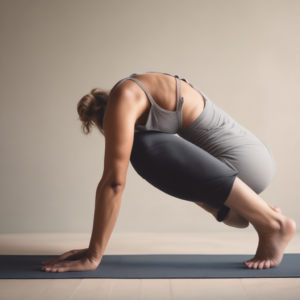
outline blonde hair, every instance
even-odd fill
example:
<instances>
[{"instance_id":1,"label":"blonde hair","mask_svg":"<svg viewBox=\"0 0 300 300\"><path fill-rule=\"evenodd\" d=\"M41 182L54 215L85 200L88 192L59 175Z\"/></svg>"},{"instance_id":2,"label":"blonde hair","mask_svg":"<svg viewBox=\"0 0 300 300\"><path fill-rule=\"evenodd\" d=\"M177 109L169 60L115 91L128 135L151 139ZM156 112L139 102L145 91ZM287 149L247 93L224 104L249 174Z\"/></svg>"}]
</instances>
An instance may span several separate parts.
<instances>
[{"instance_id":1,"label":"blonde hair","mask_svg":"<svg viewBox=\"0 0 300 300\"><path fill-rule=\"evenodd\" d=\"M109 92L110 91L98 88L93 88L90 93L84 96L80 100L77 105L77 110L79 118L82 122L82 126L81 127L84 134L88 134L91 132L93 124L94 126L95 124L102 134L104 134L103 125L103 120L104 116L109 95Z\"/></svg>"}]
</instances>

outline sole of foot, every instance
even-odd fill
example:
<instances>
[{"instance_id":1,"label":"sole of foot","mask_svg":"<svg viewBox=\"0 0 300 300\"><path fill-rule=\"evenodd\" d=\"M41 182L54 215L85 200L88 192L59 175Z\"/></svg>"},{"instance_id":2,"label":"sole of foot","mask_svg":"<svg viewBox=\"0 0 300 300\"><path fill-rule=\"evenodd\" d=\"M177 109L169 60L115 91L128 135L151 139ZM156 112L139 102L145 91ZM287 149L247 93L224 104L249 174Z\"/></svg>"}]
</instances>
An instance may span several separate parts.
<instances>
[{"instance_id":1,"label":"sole of foot","mask_svg":"<svg viewBox=\"0 0 300 300\"><path fill-rule=\"evenodd\" d=\"M295 221L291 218L284 216L282 216L279 228L271 229L267 232L259 233L259 242L256 254L252 259L242 262L246 267L250 269L266 269L278 266L281 261L286 247L294 235L296 230L296 225Z\"/></svg>"}]
</instances>

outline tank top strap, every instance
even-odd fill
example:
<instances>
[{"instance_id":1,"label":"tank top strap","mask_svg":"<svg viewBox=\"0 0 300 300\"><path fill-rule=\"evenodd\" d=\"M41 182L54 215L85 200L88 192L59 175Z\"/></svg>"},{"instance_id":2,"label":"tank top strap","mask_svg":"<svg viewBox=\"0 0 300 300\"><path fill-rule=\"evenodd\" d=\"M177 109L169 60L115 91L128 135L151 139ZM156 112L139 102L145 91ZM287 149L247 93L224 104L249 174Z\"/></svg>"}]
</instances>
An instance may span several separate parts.
<instances>
[{"instance_id":1,"label":"tank top strap","mask_svg":"<svg viewBox=\"0 0 300 300\"><path fill-rule=\"evenodd\" d=\"M183 96L182 98L181 95L181 80L179 78L175 77L176 78L177 86L177 114L180 125L180 129L182 125L182 108L184 100Z\"/></svg>"},{"instance_id":2,"label":"tank top strap","mask_svg":"<svg viewBox=\"0 0 300 300\"><path fill-rule=\"evenodd\" d=\"M181 95L181 79L172 75L169 75L175 77L176 81L176 87L177 85L176 92L176 112L174 112L179 122L179 128L183 127L182 126L182 109L184 101L184 99ZM156 103L143 84L138 79L131 77L132 76L137 75L140 73L135 73L130 76L125 78L120 80L116 85L118 85L127 80L131 80L135 82L143 89L152 105L152 107L159 109L161 111L165 111L156 104ZM148 72L146 73L150 73L152 72ZM168 113L168 117L169 119L169 115Z\"/></svg>"},{"instance_id":3,"label":"tank top strap","mask_svg":"<svg viewBox=\"0 0 300 300\"><path fill-rule=\"evenodd\" d=\"M138 79L129 77L127 78L125 78L124 81L126 80L130 80L134 81L143 89L150 101L153 106L154 101L155 102L154 100L145 87Z\"/></svg>"},{"instance_id":4,"label":"tank top strap","mask_svg":"<svg viewBox=\"0 0 300 300\"><path fill-rule=\"evenodd\" d=\"M181 99L181 83L179 79L177 78L176 77L177 89L177 111L179 107L179 104L181 103L179 103Z\"/></svg>"}]
</instances>

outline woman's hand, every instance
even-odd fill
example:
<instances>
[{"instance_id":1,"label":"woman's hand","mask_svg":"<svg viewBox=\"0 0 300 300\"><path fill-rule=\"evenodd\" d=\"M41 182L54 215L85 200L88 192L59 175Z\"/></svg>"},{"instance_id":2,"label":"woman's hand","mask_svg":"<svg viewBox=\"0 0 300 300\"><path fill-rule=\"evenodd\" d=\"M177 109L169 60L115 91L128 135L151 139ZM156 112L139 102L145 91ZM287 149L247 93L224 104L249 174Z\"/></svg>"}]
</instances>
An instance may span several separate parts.
<instances>
[{"instance_id":1,"label":"woman's hand","mask_svg":"<svg viewBox=\"0 0 300 300\"><path fill-rule=\"evenodd\" d=\"M46 272L59 272L80 271L88 271L95 270L98 266L101 260L99 261L92 258L87 255L88 251L88 247L87 249L76 250L72 250L46 261L41 263L45 266L41 269Z\"/></svg>"}]
</instances>

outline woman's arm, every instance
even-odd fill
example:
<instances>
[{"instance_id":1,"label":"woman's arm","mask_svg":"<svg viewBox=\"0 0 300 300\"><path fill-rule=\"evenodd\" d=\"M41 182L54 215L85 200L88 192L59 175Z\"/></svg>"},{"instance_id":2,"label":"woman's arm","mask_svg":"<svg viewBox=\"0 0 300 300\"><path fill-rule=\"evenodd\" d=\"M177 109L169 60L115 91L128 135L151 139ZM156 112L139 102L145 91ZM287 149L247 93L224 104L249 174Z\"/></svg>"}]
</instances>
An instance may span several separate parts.
<instances>
[{"instance_id":1,"label":"woman's arm","mask_svg":"<svg viewBox=\"0 0 300 300\"><path fill-rule=\"evenodd\" d=\"M122 185L116 186L115 188L109 184L102 184L100 182L97 189L96 196L93 228L89 247L87 253L87 257L93 262L98 265L100 262L104 253L109 240L116 223L120 208L124 186Z\"/></svg>"},{"instance_id":2,"label":"woman's arm","mask_svg":"<svg viewBox=\"0 0 300 300\"><path fill-rule=\"evenodd\" d=\"M58 257L49 264L44 266L43 270L50 272L82 271L93 270L97 268L101 260L117 220L121 204L122 195L125 187L127 173L134 137L134 126L137 119L141 113L140 105L136 103L137 101L130 91L125 90L121 91L116 90L109 100L107 106L103 122L103 126L105 137L105 147L104 168L102 177L97 187L96 193L94 217L93 228L89 247L86 252L82 252L83 256L80 260L74 261L62 261Z\"/></svg>"},{"instance_id":3,"label":"woman's arm","mask_svg":"<svg viewBox=\"0 0 300 300\"><path fill-rule=\"evenodd\" d=\"M103 127L105 135L105 148L104 169L102 178L97 188L95 206L94 221L92 234L88 252L88 257L96 261L100 261L103 255L108 242L115 225L119 213L123 191L125 187L127 173L134 137L134 126L139 112L133 96L130 91L124 90L118 90L109 101L106 110L103 123Z\"/></svg>"}]
</instances>

